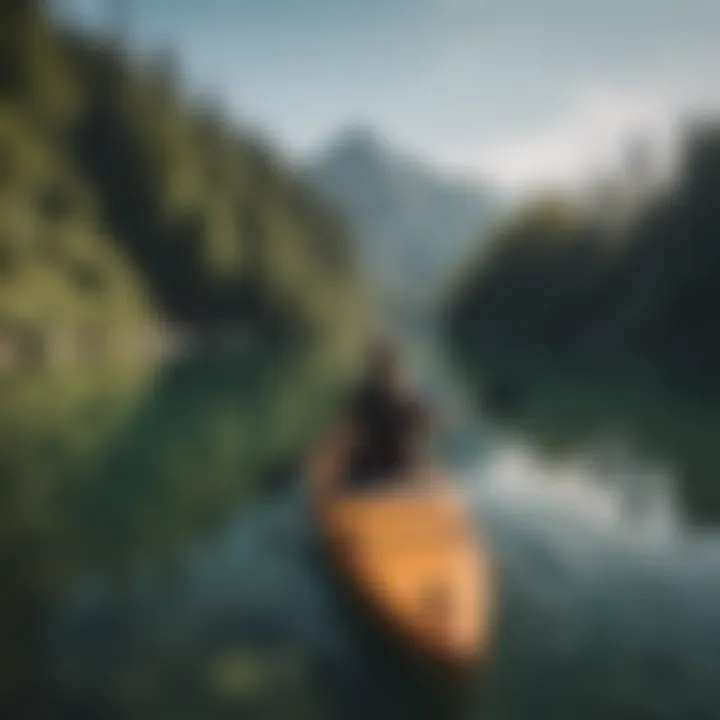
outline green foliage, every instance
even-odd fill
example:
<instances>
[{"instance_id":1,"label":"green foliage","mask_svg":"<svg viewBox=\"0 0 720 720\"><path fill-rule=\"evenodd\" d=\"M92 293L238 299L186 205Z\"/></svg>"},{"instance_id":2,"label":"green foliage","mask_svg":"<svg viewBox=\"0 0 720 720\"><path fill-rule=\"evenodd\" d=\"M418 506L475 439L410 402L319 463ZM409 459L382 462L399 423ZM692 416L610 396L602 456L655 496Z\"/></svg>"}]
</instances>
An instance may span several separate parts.
<instances>
[{"instance_id":1,"label":"green foliage","mask_svg":"<svg viewBox=\"0 0 720 720\"><path fill-rule=\"evenodd\" d=\"M490 345L509 347L534 347L547 351L565 354L591 362L646 358L661 366L684 372L710 368L720 355L720 337L713 313L718 301L717 279L720 259L720 129L711 126L696 129L687 143L684 165L673 189L649 199L644 207L620 224L610 224L607 217L574 211L570 205L554 201L530 208L503 227L478 264L458 283L448 304L448 328L451 337L460 348L473 352Z\"/></svg>"},{"instance_id":2,"label":"green foliage","mask_svg":"<svg viewBox=\"0 0 720 720\"><path fill-rule=\"evenodd\" d=\"M64 34L53 28L39 2L14 0L0 7L0 236L0 338L43 337L57 325L74 329L142 325L158 314L170 321L200 327L220 323L244 324L261 336L315 339L319 335L331 335L348 323L344 310L356 292L341 227L263 145L232 130L217 108L193 108L181 95L172 59L166 56L142 67L110 45ZM349 301L329 305L338 294Z\"/></svg>"},{"instance_id":3,"label":"green foliage","mask_svg":"<svg viewBox=\"0 0 720 720\"><path fill-rule=\"evenodd\" d=\"M0 196L0 336L34 333L43 334L54 328L70 325L84 327L110 322L118 326L139 321L147 311L148 304L139 275L131 266L121 249L108 240L106 230L98 217L90 188L74 170L66 154L54 146L41 124L31 120L16 104L6 103L0 105L0 161L3 167Z\"/></svg>"}]
</instances>

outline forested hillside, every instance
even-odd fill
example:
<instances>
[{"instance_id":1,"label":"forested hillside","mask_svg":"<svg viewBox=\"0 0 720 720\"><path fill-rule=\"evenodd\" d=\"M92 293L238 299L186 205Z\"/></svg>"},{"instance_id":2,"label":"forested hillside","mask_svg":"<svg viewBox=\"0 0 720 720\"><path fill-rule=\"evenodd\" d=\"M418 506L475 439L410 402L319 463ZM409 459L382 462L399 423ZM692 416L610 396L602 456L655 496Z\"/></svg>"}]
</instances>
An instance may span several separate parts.
<instances>
[{"instance_id":1,"label":"forested hillside","mask_svg":"<svg viewBox=\"0 0 720 720\"><path fill-rule=\"evenodd\" d=\"M83 338L84 347L106 343L111 336L129 334L160 319L198 329L217 325L252 328L256 335L319 339L354 324L360 306L341 226L262 144L233 130L220 109L200 107L186 100L171 58L134 61L110 41L90 41L53 26L40 0L8 0L0 6L0 354L16 349L43 353L61 337Z\"/></svg>"},{"instance_id":2,"label":"forested hillside","mask_svg":"<svg viewBox=\"0 0 720 720\"><path fill-rule=\"evenodd\" d=\"M475 265L456 286L448 305L448 329L451 339L465 353L485 352L491 349L532 348L597 364L633 362L648 363L681 374L712 371L720 356L720 329L716 316L720 291L720 127L706 125L696 127L687 140L679 173L672 186L653 194L637 211L619 223L608 223L608 213L582 211L568 200L559 199L530 206L502 227Z\"/></svg>"}]
</instances>

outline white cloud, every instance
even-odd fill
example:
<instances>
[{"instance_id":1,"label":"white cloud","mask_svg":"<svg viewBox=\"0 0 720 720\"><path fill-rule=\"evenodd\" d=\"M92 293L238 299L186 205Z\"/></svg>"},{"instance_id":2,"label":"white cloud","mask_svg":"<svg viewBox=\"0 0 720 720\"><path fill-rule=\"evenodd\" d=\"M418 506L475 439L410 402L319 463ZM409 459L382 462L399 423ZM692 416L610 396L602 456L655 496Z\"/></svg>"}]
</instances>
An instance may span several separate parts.
<instances>
[{"instance_id":1,"label":"white cloud","mask_svg":"<svg viewBox=\"0 0 720 720\"><path fill-rule=\"evenodd\" d=\"M620 172L630 142L641 138L656 152L659 168L668 169L686 117L716 111L720 106L715 99L686 87L675 93L651 87L631 88L589 84L571 93L565 108L553 123L534 133L505 139L473 148L458 148L458 152L449 151L445 157L448 165L462 172L483 176L496 186L512 195L522 194L544 188L576 189L597 178Z\"/></svg>"}]
</instances>

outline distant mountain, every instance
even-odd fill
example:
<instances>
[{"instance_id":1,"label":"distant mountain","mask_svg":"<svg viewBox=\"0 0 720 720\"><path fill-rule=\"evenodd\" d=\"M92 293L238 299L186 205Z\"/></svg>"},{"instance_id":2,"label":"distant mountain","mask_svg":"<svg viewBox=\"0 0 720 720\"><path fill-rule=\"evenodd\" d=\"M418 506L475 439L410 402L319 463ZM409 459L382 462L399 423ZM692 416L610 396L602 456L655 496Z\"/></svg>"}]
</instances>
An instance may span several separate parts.
<instances>
[{"instance_id":1,"label":"distant mountain","mask_svg":"<svg viewBox=\"0 0 720 720\"><path fill-rule=\"evenodd\" d=\"M354 128L344 132L308 163L307 170L311 182L322 196L342 213L348 222L358 248L358 254L372 280L384 292L415 301L434 298L445 280L459 265L471 250L477 248L477 237L489 221L492 203L489 193L481 187L448 178L414 158L399 152L371 129Z\"/></svg>"}]
</instances>

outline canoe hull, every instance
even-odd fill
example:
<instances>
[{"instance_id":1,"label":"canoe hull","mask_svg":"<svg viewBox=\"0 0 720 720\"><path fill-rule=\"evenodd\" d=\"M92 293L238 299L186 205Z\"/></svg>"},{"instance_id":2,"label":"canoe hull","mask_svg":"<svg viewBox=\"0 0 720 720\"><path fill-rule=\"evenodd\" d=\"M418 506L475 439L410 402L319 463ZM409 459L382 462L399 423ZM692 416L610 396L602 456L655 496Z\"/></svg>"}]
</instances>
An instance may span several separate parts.
<instances>
[{"instance_id":1,"label":"canoe hull","mask_svg":"<svg viewBox=\"0 0 720 720\"><path fill-rule=\"evenodd\" d=\"M391 489L355 496L342 492L342 462L337 457L334 463L329 458L324 470L332 472L332 477L316 475L318 490L315 494L316 510L327 546L334 563L366 607L419 656L435 664L458 670L470 668L482 657L489 642L491 606L491 577L490 566L470 517L451 481L442 472L425 470L416 482L406 482L401 489Z\"/></svg>"}]
</instances>

